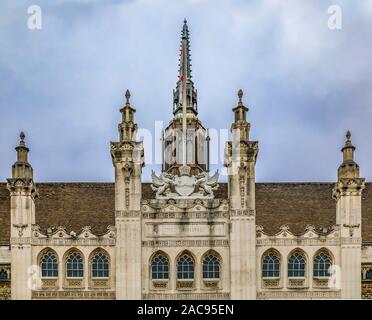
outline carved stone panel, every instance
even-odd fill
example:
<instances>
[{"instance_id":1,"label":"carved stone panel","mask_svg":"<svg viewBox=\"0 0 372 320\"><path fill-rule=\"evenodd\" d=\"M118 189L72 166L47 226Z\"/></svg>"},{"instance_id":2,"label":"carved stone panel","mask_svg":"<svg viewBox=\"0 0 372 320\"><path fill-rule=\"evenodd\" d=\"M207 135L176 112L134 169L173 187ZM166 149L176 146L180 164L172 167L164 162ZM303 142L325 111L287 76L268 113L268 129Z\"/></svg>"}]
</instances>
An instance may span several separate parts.
<instances>
[{"instance_id":1,"label":"carved stone panel","mask_svg":"<svg viewBox=\"0 0 372 320\"><path fill-rule=\"evenodd\" d=\"M222 237L227 235L227 226L224 222L212 223L197 222L189 223L178 223L168 222L159 224L150 222L145 224L145 236L148 237L204 237L209 236L218 237Z\"/></svg>"}]
</instances>

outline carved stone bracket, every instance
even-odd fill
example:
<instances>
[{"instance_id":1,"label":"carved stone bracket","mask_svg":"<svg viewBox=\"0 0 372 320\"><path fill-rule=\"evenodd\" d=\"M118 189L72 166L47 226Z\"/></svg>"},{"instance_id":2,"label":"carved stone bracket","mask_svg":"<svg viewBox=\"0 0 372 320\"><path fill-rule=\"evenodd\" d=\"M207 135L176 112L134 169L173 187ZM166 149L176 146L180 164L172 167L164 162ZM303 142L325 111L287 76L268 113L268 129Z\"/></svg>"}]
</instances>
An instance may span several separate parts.
<instances>
[{"instance_id":1,"label":"carved stone bracket","mask_svg":"<svg viewBox=\"0 0 372 320\"><path fill-rule=\"evenodd\" d=\"M9 191L11 196L24 195L29 195L34 199L38 197L38 192L32 179L23 178L23 179L17 178L19 179L7 179L7 188Z\"/></svg>"},{"instance_id":2,"label":"carved stone bracket","mask_svg":"<svg viewBox=\"0 0 372 320\"><path fill-rule=\"evenodd\" d=\"M341 196L346 195L361 195L362 190L365 188L365 178L341 178L336 184L332 192L332 197L336 200L338 200Z\"/></svg>"}]
</instances>

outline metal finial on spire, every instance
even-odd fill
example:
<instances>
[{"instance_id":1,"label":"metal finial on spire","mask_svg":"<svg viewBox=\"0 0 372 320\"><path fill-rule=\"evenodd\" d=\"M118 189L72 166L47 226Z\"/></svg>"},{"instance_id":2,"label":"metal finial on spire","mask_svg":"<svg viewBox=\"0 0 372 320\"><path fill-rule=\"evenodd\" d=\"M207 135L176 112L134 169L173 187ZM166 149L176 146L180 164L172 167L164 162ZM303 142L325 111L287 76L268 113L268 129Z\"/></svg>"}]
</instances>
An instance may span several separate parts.
<instances>
[{"instance_id":1,"label":"metal finial on spire","mask_svg":"<svg viewBox=\"0 0 372 320\"><path fill-rule=\"evenodd\" d=\"M126 105L130 105L130 99L131 95L129 90L127 89L125 93L126 103Z\"/></svg>"},{"instance_id":2,"label":"metal finial on spire","mask_svg":"<svg viewBox=\"0 0 372 320\"><path fill-rule=\"evenodd\" d=\"M238 100L239 105L242 105L243 101L242 103L243 91L242 89L239 89L238 94L239 102Z\"/></svg>"},{"instance_id":3,"label":"metal finial on spire","mask_svg":"<svg viewBox=\"0 0 372 320\"><path fill-rule=\"evenodd\" d=\"M182 38L187 38L187 40L189 35L188 32L188 27L186 18L185 17L183 26L182 31Z\"/></svg>"},{"instance_id":4,"label":"metal finial on spire","mask_svg":"<svg viewBox=\"0 0 372 320\"><path fill-rule=\"evenodd\" d=\"M24 142L25 138L25 133L22 131L21 131L19 136L20 138L20 144L21 146L25 146L25 140Z\"/></svg>"},{"instance_id":5,"label":"metal finial on spire","mask_svg":"<svg viewBox=\"0 0 372 320\"><path fill-rule=\"evenodd\" d=\"M355 148L352 143L351 140L351 134L350 130L348 130L345 135L346 136L346 140L344 146L341 151L344 152L344 150L348 149L352 148L350 149L355 149Z\"/></svg>"},{"instance_id":6,"label":"metal finial on spire","mask_svg":"<svg viewBox=\"0 0 372 320\"><path fill-rule=\"evenodd\" d=\"M353 147L351 140L351 133L349 129L346 133L346 136L345 147Z\"/></svg>"},{"instance_id":7,"label":"metal finial on spire","mask_svg":"<svg viewBox=\"0 0 372 320\"><path fill-rule=\"evenodd\" d=\"M349 129L346 133L346 138L348 142L351 142L351 133Z\"/></svg>"}]
</instances>

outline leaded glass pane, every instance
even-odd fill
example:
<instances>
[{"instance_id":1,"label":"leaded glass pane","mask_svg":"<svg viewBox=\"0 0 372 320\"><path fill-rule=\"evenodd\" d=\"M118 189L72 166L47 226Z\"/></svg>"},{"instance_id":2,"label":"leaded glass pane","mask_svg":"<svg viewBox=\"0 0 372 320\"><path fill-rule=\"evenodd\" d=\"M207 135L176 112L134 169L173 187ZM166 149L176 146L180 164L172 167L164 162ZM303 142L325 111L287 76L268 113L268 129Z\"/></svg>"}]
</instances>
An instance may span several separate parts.
<instances>
[{"instance_id":1,"label":"leaded glass pane","mask_svg":"<svg viewBox=\"0 0 372 320\"><path fill-rule=\"evenodd\" d=\"M366 274L365 278L369 280L372 280L372 269L369 269L366 273Z\"/></svg>"},{"instance_id":2,"label":"leaded glass pane","mask_svg":"<svg viewBox=\"0 0 372 320\"><path fill-rule=\"evenodd\" d=\"M164 256L165 255L159 254L153 258L151 268L151 278L154 279L168 279L169 277L169 266L168 259Z\"/></svg>"},{"instance_id":3,"label":"leaded glass pane","mask_svg":"<svg viewBox=\"0 0 372 320\"><path fill-rule=\"evenodd\" d=\"M194 261L189 255L185 254L178 259L177 268L177 279L194 279Z\"/></svg>"},{"instance_id":4,"label":"leaded glass pane","mask_svg":"<svg viewBox=\"0 0 372 320\"><path fill-rule=\"evenodd\" d=\"M76 277L83 277L84 275L84 271L83 260L81 256L78 252L72 252L68 257L66 263L66 276L71 278Z\"/></svg>"},{"instance_id":5,"label":"leaded glass pane","mask_svg":"<svg viewBox=\"0 0 372 320\"><path fill-rule=\"evenodd\" d=\"M288 261L288 277L305 277L305 269L306 265L304 257L300 253L296 252L295 251L290 257Z\"/></svg>"},{"instance_id":6,"label":"leaded glass pane","mask_svg":"<svg viewBox=\"0 0 372 320\"><path fill-rule=\"evenodd\" d=\"M49 251L42 257L41 262L41 276L44 277L58 277L58 261L56 256L54 252L50 251Z\"/></svg>"},{"instance_id":7,"label":"leaded glass pane","mask_svg":"<svg viewBox=\"0 0 372 320\"><path fill-rule=\"evenodd\" d=\"M203 278L208 279L218 279L220 276L220 262L218 258L214 255L210 255L206 256L203 261L203 267L202 265L203 271Z\"/></svg>"},{"instance_id":8,"label":"leaded glass pane","mask_svg":"<svg viewBox=\"0 0 372 320\"><path fill-rule=\"evenodd\" d=\"M8 280L8 274L6 270L1 269L0 272L0 281Z\"/></svg>"},{"instance_id":9,"label":"leaded glass pane","mask_svg":"<svg viewBox=\"0 0 372 320\"><path fill-rule=\"evenodd\" d=\"M264 257L263 261L262 272L262 276L265 277L279 277L280 275L280 262L278 257L273 253L269 253Z\"/></svg>"},{"instance_id":10,"label":"leaded glass pane","mask_svg":"<svg viewBox=\"0 0 372 320\"><path fill-rule=\"evenodd\" d=\"M100 252L96 254L95 255L92 260L92 277L95 278L108 278L109 276L109 259L104 253Z\"/></svg>"},{"instance_id":11,"label":"leaded glass pane","mask_svg":"<svg viewBox=\"0 0 372 320\"><path fill-rule=\"evenodd\" d=\"M328 255L323 252L321 252L316 256L314 260L313 273L314 277L329 277L330 275L331 260Z\"/></svg>"}]
</instances>

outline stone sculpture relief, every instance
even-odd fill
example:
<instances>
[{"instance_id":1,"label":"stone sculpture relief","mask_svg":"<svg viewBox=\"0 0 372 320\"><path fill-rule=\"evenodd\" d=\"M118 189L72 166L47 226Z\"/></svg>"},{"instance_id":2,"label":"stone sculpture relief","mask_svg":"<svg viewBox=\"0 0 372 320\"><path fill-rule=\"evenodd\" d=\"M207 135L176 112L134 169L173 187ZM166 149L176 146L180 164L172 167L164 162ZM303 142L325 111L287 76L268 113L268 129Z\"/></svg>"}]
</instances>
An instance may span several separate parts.
<instances>
[{"instance_id":1,"label":"stone sculpture relief","mask_svg":"<svg viewBox=\"0 0 372 320\"><path fill-rule=\"evenodd\" d=\"M189 175L190 171L190 167L180 167L180 175L175 175L163 172L158 177L153 170L152 173L152 188L156 193L156 199L183 198L207 198L209 199L214 198L214 191L218 189L218 182L219 172L217 171L213 176L209 176L207 172L203 172L197 175Z\"/></svg>"}]
</instances>

